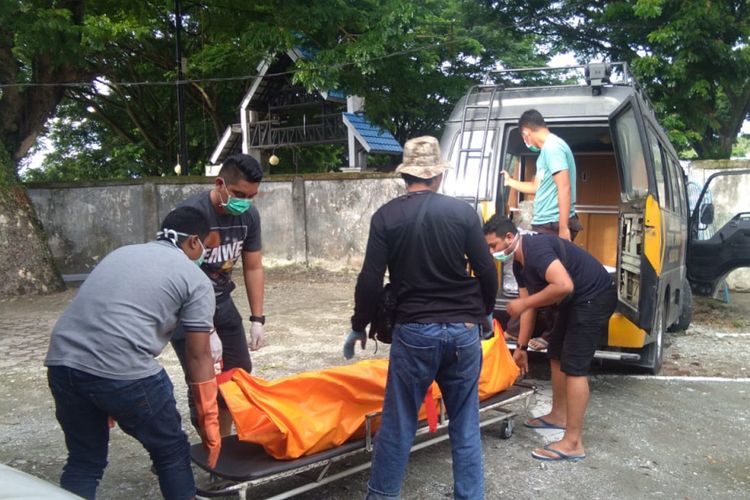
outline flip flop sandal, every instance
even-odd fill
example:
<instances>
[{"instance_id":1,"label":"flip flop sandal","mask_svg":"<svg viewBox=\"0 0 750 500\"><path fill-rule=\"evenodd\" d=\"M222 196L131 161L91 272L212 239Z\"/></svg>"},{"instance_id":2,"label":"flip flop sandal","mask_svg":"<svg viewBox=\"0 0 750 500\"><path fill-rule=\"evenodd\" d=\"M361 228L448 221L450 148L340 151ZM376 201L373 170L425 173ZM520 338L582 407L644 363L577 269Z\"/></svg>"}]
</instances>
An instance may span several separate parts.
<instances>
[{"instance_id":1,"label":"flip flop sandal","mask_svg":"<svg viewBox=\"0 0 750 500\"><path fill-rule=\"evenodd\" d=\"M586 454L576 455L569 455L562 452L558 450L551 448L549 444L544 446L543 445L543 449L549 452L554 454L554 456L549 456L532 451L531 456L537 460L546 461L564 461L577 462L586 458Z\"/></svg>"},{"instance_id":2,"label":"flip flop sandal","mask_svg":"<svg viewBox=\"0 0 750 500\"><path fill-rule=\"evenodd\" d=\"M535 338L530 340L528 345L530 349L536 350L538 351L542 350L547 349L547 348L549 344L547 340L543 338L539 337L541 338Z\"/></svg>"},{"instance_id":3,"label":"flip flop sandal","mask_svg":"<svg viewBox=\"0 0 750 500\"><path fill-rule=\"evenodd\" d=\"M545 420L541 417L535 417L529 419L525 421L523 425L528 428L537 429L544 429L565 430L565 427L554 424ZM530 422L537 420L541 425L535 425Z\"/></svg>"}]
</instances>

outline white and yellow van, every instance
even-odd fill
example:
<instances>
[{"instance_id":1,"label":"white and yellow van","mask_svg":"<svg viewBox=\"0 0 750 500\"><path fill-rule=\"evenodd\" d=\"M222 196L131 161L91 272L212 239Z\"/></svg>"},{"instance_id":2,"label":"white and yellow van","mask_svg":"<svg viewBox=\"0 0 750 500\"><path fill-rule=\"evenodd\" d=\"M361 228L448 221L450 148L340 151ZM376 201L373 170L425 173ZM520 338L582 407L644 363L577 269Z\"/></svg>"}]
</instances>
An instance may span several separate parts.
<instances>
[{"instance_id":1,"label":"white and yellow van","mask_svg":"<svg viewBox=\"0 0 750 500\"><path fill-rule=\"evenodd\" d=\"M473 204L485 221L494 213L516 213L520 202L531 198L502 186L500 171L522 181L533 179L537 154L525 147L516 124L522 112L533 108L542 113L550 130L568 143L576 160L576 211L584 228L574 242L592 254L615 275L618 292L618 306L610 321L608 337L596 354L598 358L619 360L641 366L656 374L661 368L665 330L686 329L691 319L691 292L711 294L719 280L734 268L750 266L750 194L739 200L726 195L726 206L717 207L717 184L738 185L750 190L750 170L732 171L712 177L706 184L713 196L709 204L704 192L693 213L689 214L685 177L676 153L656 119L650 105L624 63L592 63L586 66L558 68L569 71L581 70L585 75L585 84L508 88L498 84L475 86L459 101L445 127L440 147L453 168L445 173L442 191ZM496 304L496 316L505 319L504 306L518 294L511 270L499 268L501 283ZM609 80L613 67L619 75L619 81ZM706 232L706 225L718 225L715 231ZM521 71L550 71L548 67ZM512 72L502 72L505 80ZM700 240L699 235L713 235Z\"/></svg>"}]
</instances>

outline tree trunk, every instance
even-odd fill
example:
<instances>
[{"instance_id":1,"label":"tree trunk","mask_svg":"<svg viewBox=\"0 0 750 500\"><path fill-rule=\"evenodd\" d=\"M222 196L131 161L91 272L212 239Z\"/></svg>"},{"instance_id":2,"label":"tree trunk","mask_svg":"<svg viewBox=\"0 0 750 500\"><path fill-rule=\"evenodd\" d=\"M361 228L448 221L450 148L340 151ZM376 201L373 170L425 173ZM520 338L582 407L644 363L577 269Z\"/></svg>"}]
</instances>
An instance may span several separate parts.
<instances>
[{"instance_id":1,"label":"tree trunk","mask_svg":"<svg viewBox=\"0 0 750 500\"><path fill-rule=\"evenodd\" d=\"M0 257L0 298L24 294L39 294L56 292L64 289L64 284L54 263L45 233L24 187L12 178L0 173ZM0 169L0 172L7 172L7 169Z\"/></svg>"},{"instance_id":2,"label":"tree trunk","mask_svg":"<svg viewBox=\"0 0 750 500\"><path fill-rule=\"evenodd\" d=\"M19 161L26 156L48 119L53 116L64 94L65 86L38 85L29 87L17 86L4 87L0 96L0 297L37 293L50 293L64 289L64 284L53 260L45 233L25 189L18 180ZM68 10L70 24L50 33L50 39L59 45L51 49L28 53L23 63L18 59L17 34L6 25L0 26L0 82L22 83L21 71L30 61L31 81L38 84L51 84L75 81L84 75L85 58L80 57L80 32L77 28L83 24L85 0L60 0L38 8L39 15L44 15L45 9ZM17 2L11 15L24 17L21 4Z\"/></svg>"}]
</instances>

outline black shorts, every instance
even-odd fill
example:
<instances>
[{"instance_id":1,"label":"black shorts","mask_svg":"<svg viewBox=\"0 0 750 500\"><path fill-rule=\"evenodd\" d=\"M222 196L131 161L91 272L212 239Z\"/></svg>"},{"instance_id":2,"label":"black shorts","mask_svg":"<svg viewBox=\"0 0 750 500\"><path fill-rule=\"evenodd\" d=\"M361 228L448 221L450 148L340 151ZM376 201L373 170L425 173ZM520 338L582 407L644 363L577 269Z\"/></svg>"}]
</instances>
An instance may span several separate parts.
<instances>
[{"instance_id":1,"label":"black shorts","mask_svg":"<svg viewBox=\"0 0 750 500\"><path fill-rule=\"evenodd\" d=\"M607 334L609 320L617 305L617 293L614 285L590 300L574 303L561 305L558 320L550 337L547 352L548 358L560 360L562 372L568 375L577 376L587 376L596 348Z\"/></svg>"}]
</instances>

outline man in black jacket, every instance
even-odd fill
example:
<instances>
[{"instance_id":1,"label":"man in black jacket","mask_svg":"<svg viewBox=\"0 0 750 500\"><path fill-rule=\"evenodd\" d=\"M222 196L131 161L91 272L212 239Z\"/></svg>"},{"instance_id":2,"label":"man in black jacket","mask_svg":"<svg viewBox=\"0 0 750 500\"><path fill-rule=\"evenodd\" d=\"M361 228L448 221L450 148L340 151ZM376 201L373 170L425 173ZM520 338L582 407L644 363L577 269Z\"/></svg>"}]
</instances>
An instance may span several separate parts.
<instances>
[{"instance_id":1,"label":"man in black jacket","mask_svg":"<svg viewBox=\"0 0 750 500\"><path fill-rule=\"evenodd\" d=\"M467 203L436 193L447 165L441 160L438 142L434 137L419 137L405 144L403 162L396 171L401 174L407 184L407 194L385 204L373 215L364 263L355 289L355 308L350 331L344 345L344 357L351 359L357 340L364 347L366 339L365 328L371 323L387 267L398 301L381 425L376 438L368 498L398 498L411 446L416 432L418 412L430 384L437 380L450 418L449 431L452 446L455 498L483 498L483 465L479 423L478 381L482 362L479 327L493 311L498 284L495 266L487 250L478 215Z\"/></svg>"}]
</instances>

